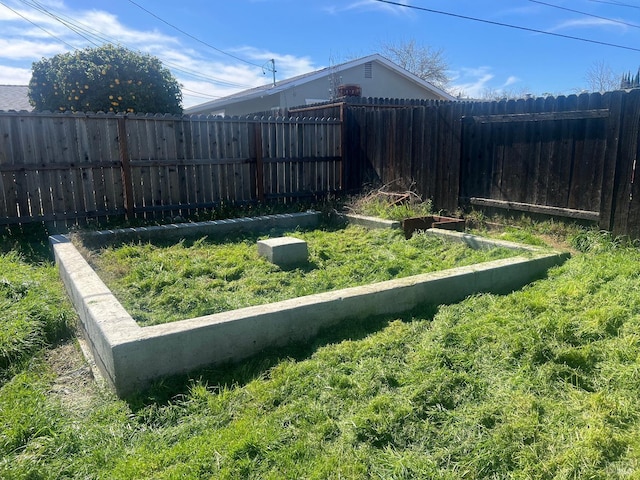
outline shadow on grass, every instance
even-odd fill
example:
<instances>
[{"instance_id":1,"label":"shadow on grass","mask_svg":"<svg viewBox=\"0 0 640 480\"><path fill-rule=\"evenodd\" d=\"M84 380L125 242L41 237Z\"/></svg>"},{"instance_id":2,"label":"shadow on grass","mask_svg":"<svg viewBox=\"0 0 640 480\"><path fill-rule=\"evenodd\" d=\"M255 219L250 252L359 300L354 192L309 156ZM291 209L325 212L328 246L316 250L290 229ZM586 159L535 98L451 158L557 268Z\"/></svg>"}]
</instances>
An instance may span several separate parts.
<instances>
[{"instance_id":1,"label":"shadow on grass","mask_svg":"<svg viewBox=\"0 0 640 480\"><path fill-rule=\"evenodd\" d=\"M6 254L10 252L15 252L19 254L21 258L28 263L35 264L53 261L53 254L48 242L48 238L51 233L44 224L38 223L36 224L20 225L0 227L0 254Z\"/></svg>"},{"instance_id":2,"label":"shadow on grass","mask_svg":"<svg viewBox=\"0 0 640 480\"><path fill-rule=\"evenodd\" d=\"M132 410L137 411L151 405L162 405L188 393L191 385L196 381L211 385L222 385L235 388L244 386L254 380L265 377L267 372L284 360L292 359L296 361L302 361L311 357L319 348L348 340L357 341L382 330L392 321L398 320L410 322L417 318L424 320L432 320L438 309L438 305L423 305L402 314L373 316L368 318L347 320L338 325L321 329L317 336L305 342L299 342L283 347L274 347L266 349L238 363L219 365L214 367L198 369L187 374L166 377L155 382L147 389L131 396L127 400Z\"/></svg>"}]
</instances>

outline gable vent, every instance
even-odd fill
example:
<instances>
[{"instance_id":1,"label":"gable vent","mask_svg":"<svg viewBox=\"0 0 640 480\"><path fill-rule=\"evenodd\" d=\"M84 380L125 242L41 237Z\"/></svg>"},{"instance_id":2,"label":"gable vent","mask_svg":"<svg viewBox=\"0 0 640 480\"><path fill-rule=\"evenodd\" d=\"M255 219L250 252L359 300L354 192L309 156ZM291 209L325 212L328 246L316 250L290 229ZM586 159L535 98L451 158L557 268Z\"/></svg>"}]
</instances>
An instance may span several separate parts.
<instances>
[{"instance_id":1,"label":"gable vent","mask_svg":"<svg viewBox=\"0 0 640 480\"><path fill-rule=\"evenodd\" d=\"M364 65L364 78L372 78L372 62L366 62Z\"/></svg>"}]
</instances>

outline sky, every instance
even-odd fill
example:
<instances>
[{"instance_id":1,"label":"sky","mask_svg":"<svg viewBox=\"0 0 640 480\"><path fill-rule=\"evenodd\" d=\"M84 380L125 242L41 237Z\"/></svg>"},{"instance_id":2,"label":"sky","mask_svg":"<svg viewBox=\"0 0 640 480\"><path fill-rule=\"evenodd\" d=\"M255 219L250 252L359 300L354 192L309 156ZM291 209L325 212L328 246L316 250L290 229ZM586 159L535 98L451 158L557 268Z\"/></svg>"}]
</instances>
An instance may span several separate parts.
<instances>
[{"instance_id":1,"label":"sky","mask_svg":"<svg viewBox=\"0 0 640 480\"><path fill-rule=\"evenodd\" d=\"M398 0L394 2L378 0L0 0L0 85L26 85L30 80L32 62L64 52L111 43L158 57L183 86L183 104L186 108L273 81L273 64L277 81L382 51L385 45L410 43L441 51L448 64L449 93L472 98L506 95L565 95L593 89L589 77L600 70L616 78L627 71L635 74L640 66L640 0Z\"/></svg>"}]
</instances>

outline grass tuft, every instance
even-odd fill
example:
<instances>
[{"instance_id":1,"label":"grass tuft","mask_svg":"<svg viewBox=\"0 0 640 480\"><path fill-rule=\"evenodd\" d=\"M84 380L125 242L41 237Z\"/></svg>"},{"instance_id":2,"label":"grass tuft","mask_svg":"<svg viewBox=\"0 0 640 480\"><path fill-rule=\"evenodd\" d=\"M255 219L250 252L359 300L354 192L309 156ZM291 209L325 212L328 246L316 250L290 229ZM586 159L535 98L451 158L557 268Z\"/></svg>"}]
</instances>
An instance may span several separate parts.
<instances>
[{"instance_id":1,"label":"grass tuft","mask_svg":"<svg viewBox=\"0 0 640 480\"><path fill-rule=\"evenodd\" d=\"M640 355L640 250L598 234L580 232L580 253L550 271L547 277L508 295L477 294L455 304L417 310L402 316L355 320L325 331L306 345L269 351L240 364L195 372L177 379L166 379L128 403L102 393L82 412L68 409L52 392L59 378L50 370L41 350L29 350L0 387L0 478L187 478L252 479L307 478L315 479L422 478L447 479L507 478L637 478L640 473L640 420L638 366ZM51 265L24 261L19 256L3 255L1 297L12 308L29 299L27 312L49 312L65 303L59 281L41 281L53 274ZM168 261L158 274L174 268ZM30 313L23 318L50 318ZM130 250L122 258L134 258Z\"/></svg>"},{"instance_id":2,"label":"grass tuft","mask_svg":"<svg viewBox=\"0 0 640 480\"><path fill-rule=\"evenodd\" d=\"M292 268L281 268L258 256L256 242L259 237L246 235L230 240L215 241L203 238L194 242L181 242L170 246L148 244L128 245L107 248L91 258L98 272L132 315L142 326L189 318L359 285L398 278L515 255L506 249L474 250L462 244L453 244L425 234L417 234L407 241L400 230L371 230L351 225L346 229L330 230L296 231L289 234L306 241L309 249L309 262Z\"/></svg>"},{"instance_id":3,"label":"grass tuft","mask_svg":"<svg viewBox=\"0 0 640 480\"><path fill-rule=\"evenodd\" d=\"M68 335L70 326L75 319L75 315L60 286L60 282L55 268L51 264L30 265L16 253L9 253L0 256L0 384L15 372L14 366L27 359L45 345Z\"/></svg>"}]
</instances>

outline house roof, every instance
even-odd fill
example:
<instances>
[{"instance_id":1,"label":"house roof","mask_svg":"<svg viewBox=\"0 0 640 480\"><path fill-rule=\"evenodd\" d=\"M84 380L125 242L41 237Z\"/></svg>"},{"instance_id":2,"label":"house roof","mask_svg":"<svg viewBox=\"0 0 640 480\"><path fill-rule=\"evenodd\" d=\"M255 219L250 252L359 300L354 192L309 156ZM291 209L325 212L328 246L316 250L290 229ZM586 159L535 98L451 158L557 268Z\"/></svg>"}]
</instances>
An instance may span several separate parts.
<instances>
[{"instance_id":1,"label":"house roof","mask_svg":"<svg viewBox=\"0 0 640 480\"><path fill-rule=\"evenodd\" d=\"M221 109L228 105L241 100L243 101L261 97L265 95L272 95L293 87L313 81L331 74L335 74L347 69L363 65L368 62L376 61L423 88L446 100L456 100L456 98L450 95L443 90L424 80L377 53L360 58L337 65L328 67L280 81L273 85L272 83L262 86L253 88L185 109L185 113L196 113L206 110L212 110Z\"/></svg>"},{"instance_id":2,"label":"house roof","mask_svg":"<svg viewBox=\"0 0 640 480\"><path fill-rule=\"evenodd\" d=\"M25 110L30 111L34 108L30 105L28 97L28 86L24 85L0 85L0 111L4 111L13 110L18 111Z\"/></svg>"}]
</instances>

